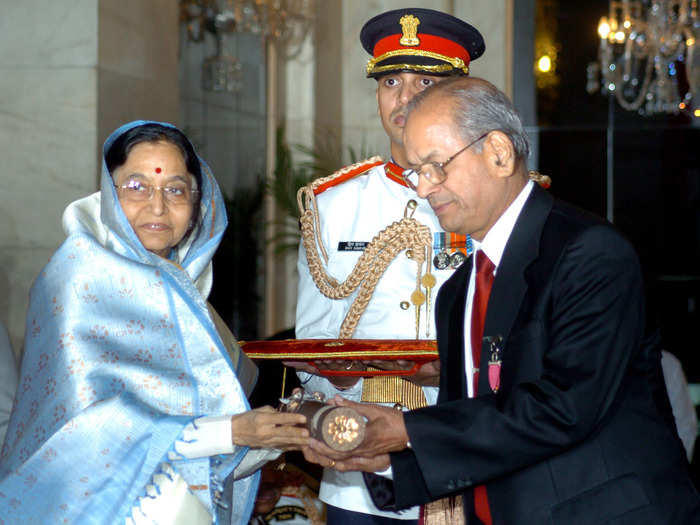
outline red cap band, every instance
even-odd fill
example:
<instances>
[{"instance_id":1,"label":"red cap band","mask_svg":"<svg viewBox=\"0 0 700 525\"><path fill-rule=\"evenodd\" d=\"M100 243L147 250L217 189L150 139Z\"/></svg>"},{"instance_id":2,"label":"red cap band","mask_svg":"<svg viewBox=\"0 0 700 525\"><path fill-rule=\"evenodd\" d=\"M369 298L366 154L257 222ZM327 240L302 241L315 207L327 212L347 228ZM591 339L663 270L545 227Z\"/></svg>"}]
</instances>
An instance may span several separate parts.
<instances>
[{"instance_id":1,"label":"red cap band","mask_svg":"<svg viewBox=\"0 0 700 525\"><path fill-rule=\"evenodd\" d=\"M394 34L383 38L377 42L373 50L373 54L375 58L380 56L388 52L403 49L409 50L414 49L436 53L450 57L456 57L462 59L467 66L470 61L470 55L466 49L453 41L449 39L429 34L419 34L420 46L403 46L399 42L403 34Z\"/></svg>"}]
</instances>

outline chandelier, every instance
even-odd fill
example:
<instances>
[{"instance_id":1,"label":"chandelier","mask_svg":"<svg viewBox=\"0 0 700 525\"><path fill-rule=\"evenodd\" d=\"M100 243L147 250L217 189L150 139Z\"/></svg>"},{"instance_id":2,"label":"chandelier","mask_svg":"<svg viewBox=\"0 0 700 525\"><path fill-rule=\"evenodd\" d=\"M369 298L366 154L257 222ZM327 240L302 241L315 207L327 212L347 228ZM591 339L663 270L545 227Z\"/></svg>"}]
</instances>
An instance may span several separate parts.
<instances>
[{"instance_id":1,"label":"chandelier","mask_svg":"<svg viewBox=\"0 0 700 525\"><path fill-rule=\"evenodd\" d=\"M663 113L684 113L700 117L700 57L696 52L696 42L700 24L698 17L698 0L610 0L609 16L601 18L598 28L599 42L599 61L589 64L587 74L587 91L591 94L599 90L610 93L624 109L636 111L644 115Z\"/></svg>"},{"instance_id":2,"label":"chandelier","mask_svg":"<svg viewBox=\"0 0 700 525\"><path fill-rule=\"evenodd\" d=\"M242 88L241 64L236 58L226 54L223 43L226 36L235 32L259 35L263 41L275 43L282 57L290 59L298 55L307 36L311 31L314 19L314 0L180 0L180 21L186 28L188 40L195 42L203 42L207 33L212 34L216 44L216 54L205 59L202 66L202 85L204 90L236 92Z\"/></svg>"}]
</instances>

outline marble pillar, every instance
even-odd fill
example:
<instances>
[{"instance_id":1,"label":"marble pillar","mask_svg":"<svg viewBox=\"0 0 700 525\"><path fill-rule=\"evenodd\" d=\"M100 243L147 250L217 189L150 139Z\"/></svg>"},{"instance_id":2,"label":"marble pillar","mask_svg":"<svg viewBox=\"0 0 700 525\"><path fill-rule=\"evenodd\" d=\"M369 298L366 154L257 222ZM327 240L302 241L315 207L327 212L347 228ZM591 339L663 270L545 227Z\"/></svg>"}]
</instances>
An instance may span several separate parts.
<instances>
[{"instance_id":1,"label":"marble pillar","mask_svg":"<svg viewBox=\"0 0 700 525\"><path fill-rule=\"evenodd\" d=\"M0 0L0 203L0 321L6 324L15 352L21 354L29 289L35 278L64 237L61 227L61 215L67 204L96 190L100 165L100 146L106 135L120 123L136 118L154 118L172 120L177 119L177 3L166 0L143 2L136 0L74 0L70 2L52 2L48 0Z\"/></svg>"}]
</instances>

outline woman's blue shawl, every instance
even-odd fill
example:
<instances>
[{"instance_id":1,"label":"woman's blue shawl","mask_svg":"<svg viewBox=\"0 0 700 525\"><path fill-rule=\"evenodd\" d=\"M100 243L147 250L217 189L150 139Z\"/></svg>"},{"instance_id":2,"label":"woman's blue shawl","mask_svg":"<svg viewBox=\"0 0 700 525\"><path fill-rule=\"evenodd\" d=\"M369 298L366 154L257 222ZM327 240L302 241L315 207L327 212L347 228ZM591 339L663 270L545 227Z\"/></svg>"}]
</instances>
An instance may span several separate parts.
<instances>
[{"instance_id":1,"label":"woman's blue shawl","mask_svg":"<svg viewBox=\"0 0 700 525\"><path fill-rule=\"evenodd\" d=\"M123 524L145 489L186 425L197 416L235 414L250 409L244 392L256 378L239 378L236 371L245 365L243 353L229 357L209 314L205 300L211 280L211 261L227 223L222 195L208 167L200 159L203 175L199 224L186 243L173 254L175 261L163 259L144 249L121 209L110 175L103 160L101 192L71 204L63 215L67 238L37 278L30 293L21 377L0 464L0 523L76 523ZM247 523L251 512L259 474L234 482L231 523ZM224 481L248 450L244 448L231 455L189 461L191 469ZM119 128L105 141L104 152L120 134L146 121L136 121Z\"/></svg>"}]
</instances>

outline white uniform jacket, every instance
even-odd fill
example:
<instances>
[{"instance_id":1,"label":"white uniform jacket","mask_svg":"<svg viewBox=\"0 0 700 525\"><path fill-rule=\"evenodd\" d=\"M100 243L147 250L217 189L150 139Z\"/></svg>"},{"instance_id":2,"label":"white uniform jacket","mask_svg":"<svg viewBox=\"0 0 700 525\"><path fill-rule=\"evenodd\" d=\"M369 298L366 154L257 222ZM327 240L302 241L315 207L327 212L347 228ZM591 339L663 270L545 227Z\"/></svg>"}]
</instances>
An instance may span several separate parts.
<instances>
[{"instance_id":1,"label":"white uniform jacket","mask_svg":"<svg viewBox=\"0 0 700 525\"><path fill-rule=\"evenodd\" d=\"M413 199L417 204L413 217L433 232L442 232L438 220L427 201L418 197L414 191L390 178L385 172L385 163L370 169L364 173L329 188L317 195L317 205L320 219L320 235L329 256L325 270L340 282L344 281L354 267L362 253L363 246L385 227L403 218L407 203ZM416 311L410 300L411 293L416 289L417 264L402 251L390 265L379 281L372 297L357 326L353 337L363 339L416 339ZM303 244L299 251L298 263L299 285L296 318L296 337L300 339L311 338L337 338L344 318L356 296L356 292L345 299L333 300L321 294L311 277ZM325 469L319 499L331 505L353 511L401 519L416 519L418 515L417 507L400 513L382 512L373 505L359 472L342 473ZM325 378L300 372L299 376L307 391L321 391L329 398L338 393L351 400L361 401L362 379L350 389L339 391ZM429 332L426 332L425 304L421 307L420 324L420 339L435 339L434 304L438 289L454 270L450 267L440 270L428 260L437 281L430 298ZM433 405L437 398L437 387L423 387L427 402Z\"/></svg>"}]
</instances>

